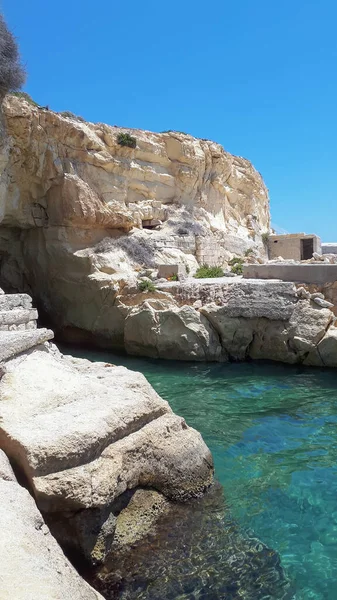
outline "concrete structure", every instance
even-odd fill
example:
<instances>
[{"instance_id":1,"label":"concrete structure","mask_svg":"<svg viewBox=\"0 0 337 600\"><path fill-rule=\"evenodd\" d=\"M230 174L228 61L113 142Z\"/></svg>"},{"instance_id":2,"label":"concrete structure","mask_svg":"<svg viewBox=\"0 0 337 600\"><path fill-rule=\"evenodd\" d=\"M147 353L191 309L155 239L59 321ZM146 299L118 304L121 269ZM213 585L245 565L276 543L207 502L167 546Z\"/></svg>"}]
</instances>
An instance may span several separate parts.
<instances>
[{"instance_id":1,"label":"concrete structure","mask_svg":"<svg viewBox=\"0 0 337 600\"><path fill-rule=\"evenodd\" d=\"M270 260L280 257L285 259L302 260L307 260L311 258L314 252L321 253L321 242L319 237L313 234L296 233L294 234L270 235L268 239L268 255Z\"/></svg>"},{"instance_id":2,"label":"concrete structure","mask_svg":"<svg viewBox=\"0 0 337 600\"><path fill-rule=\"evenodd\" d=\"M243 265L243 278L270 279L279 279L285 281L305 283L321 284L322 285L329 282L333 282L337 281L337 264L328 264L320 262L316 264L292 264L288 263L270 264L259 264Z\"/></svg>"},{"instance_id":3,"label":"concrete structure","mask_svg":"<svg viewBox=\"0 0 337 600\"><path fill-rule=\"evenodd\" d=\"M337 254L337 242L335 243L323 243L321 244L322 254Z\"/></svg>"},{"instance_id":4,"label":"concrete structure","mask_svg":"<svg viewBox=\"0 0 337 600\"><path fill-rule=\"evenodd\" d=\"M177 276L180 274L186 274L186 270L184 269L182 265L180 265L174 264L170 265L163 264L158 266L158 278L164 278L166 279L173 276Z\"/></svg>"}]
</instances>

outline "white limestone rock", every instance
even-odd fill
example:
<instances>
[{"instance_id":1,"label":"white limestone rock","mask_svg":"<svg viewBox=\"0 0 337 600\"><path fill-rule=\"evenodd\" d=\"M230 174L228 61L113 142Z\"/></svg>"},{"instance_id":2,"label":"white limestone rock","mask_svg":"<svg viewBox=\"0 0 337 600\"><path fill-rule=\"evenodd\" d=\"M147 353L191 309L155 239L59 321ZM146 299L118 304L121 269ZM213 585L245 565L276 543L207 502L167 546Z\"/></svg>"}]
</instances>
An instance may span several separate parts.
<instances>
[{"instance_id":1,"label":"white limestone rock","mask_svg":"<svg viewBox=\"0 0 337 600\"><path fill-rule=\"evenodd\" d=\"M16 481L16 478L7 456L6 455L1 449L0 452L0 482L1 480L10 481Z\"/></svg>"},{"instance_id":2,"label":"white limestone rock","mask_svg":"<svg viewBox=\"0 0 337 600\"><path fill-rule=\"evenodd\" d=\"M48 341L54 338L54 333L50 330L41 328L28 331L0 331L0 361L4 361L9 360L14 357Z\"/></svg>"},{"instance_id":3,"label":"white limestone rock","mask_svg":"<svg viewBox=\"0 0 337 600\"><path fill-rule=\"evenodd\" d=\"M124 334L125 348L129 354L180 360L223 360L224 358L218 335L210 323L200 312L189 306L177 307L173 305L163 310L157 310L147 302L133 309L126 318Z\"/></svg>"},{"instance_id":4,"label":"white limestone rock","mask_svg":"<svg viewBox=\"0 0 337 600\"><path fill-rule=\"evenodd\" d=\"M322 298L317 295L313 296L313 294L311 297L313 301L314 302L319 306L322 308L332 308L334 305L323 298Z\"/></svg>"},{"instance_id":5,"label":"white limestone rock","mask_svg":"<svg viewBox=\"0 0 337 600\"><path fill-rule=\"evenodd\" d=\"M0 495L1 499L0 522L1 541L0 546L0 596L3 600L7 599L24 600L62 600L68 598L72 600L103 600L102 596L88 585L78 574L64 555L61 549L52 535L39 512L33 499L27 490L20 486L14 479L2 478L0 473Z\"/></svg>"},{"instance_id":6,"label":"white limestone rock","mask_svg":"<svg viewBox=\"0 0 337 600\"><path fill-rule=\"evenodd\" d=\"M224 264L236 251L240 254L251 248L265 256L260 233L268 230L270 221L268 192L260 175L246 159L233 156L216 143L176 132L156 133L138 130L131 132L136 138L136 148L127 148L118 144L118 134L126 130L101 124L86 123L52 111L42 110L10 94L4 101L3 111L7 136L0 153L0 250L2 254L1 273L2 281L9 287L23 290L29 287L35 299L41 303L57 329L69 340L77 336L117 348L122 347L124 317L115 306L116 297L127 283L135 283L136 269L155 268L157 264L181 264L192 274L201 263ZM141 229L143 225L160 221L160 231Z\"/></svg>"},{"instance_id":7,"label":"white limestone rock","mask_svg":"<svg viewBox=\"0 0 337 600\"><path fill-rule=\"evenodd\" d=\"M114 503L128 490L140 487L154 489L174 500L185 500L202 494L212 481L213 467L211 455L199 433L187 426L184 420L173 413L167 402L161 399L141 374L105 363L92 363L86 360L63 357L55 350L37 349L27 355L6 364L0 384L0 446L25 475L40 510L47 515L59 515L77 529L77 538L70 541L93 562L104 560L114 537L115 517L110 515ZM57 523L53 531L59 541L64 542L67 526L62 529ZM79 514L84 515L80 522L73 524ZM88 511L87 516L77 511Z\"/></svg>"}]
</instances>

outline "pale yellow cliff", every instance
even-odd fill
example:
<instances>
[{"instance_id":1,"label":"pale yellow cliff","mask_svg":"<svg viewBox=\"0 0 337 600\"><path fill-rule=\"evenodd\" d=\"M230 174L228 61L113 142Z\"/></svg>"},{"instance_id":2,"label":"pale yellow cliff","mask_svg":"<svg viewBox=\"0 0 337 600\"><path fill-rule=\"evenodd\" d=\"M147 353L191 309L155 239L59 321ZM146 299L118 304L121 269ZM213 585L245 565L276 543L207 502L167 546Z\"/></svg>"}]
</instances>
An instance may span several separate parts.
<instances>
[{"instance_id":1,"label":"pale yellow cliff","mask_svg":"<svg viewBox=\"0 0 337 600\"><path fill-rule=\"evenodd\" d=\"M153 269L159 264L182 264L192 275L199 264L224 265L234 255L242 255L248 249L263 254L262 233L268 231L270 222L268 193L261 177L248 160L230 155L218 144L176 132L154 133L148 131L120 129L99 123L95 124L40 108L18 97L8 95L3 103L2 136L0 147L0 273L2 285L9 291L28 291L52 320L54 328L82 330L111 341L113 346L123 345L124 315L117 296L128 287L137 285L137 277L142 269ZM136 148L122 147L118 142L120 132L131 134L136 140Z\"/></svg>"}]
</instances>

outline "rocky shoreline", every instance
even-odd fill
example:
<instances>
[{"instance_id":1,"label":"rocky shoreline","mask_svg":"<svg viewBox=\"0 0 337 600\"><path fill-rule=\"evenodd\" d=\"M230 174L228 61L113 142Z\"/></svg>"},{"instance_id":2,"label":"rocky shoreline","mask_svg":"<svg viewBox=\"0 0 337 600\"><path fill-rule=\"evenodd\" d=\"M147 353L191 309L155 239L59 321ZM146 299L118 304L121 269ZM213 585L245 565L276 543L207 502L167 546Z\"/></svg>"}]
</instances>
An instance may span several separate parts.
<instances>
[{"instance_id":1,"label":"rocky shoreline","mask_svg":"<svg viewBox=\"0 0 337 600\"><path fill-rule=\"evenodd\" d=\"M27 586L34 598L68 597L71 589L71 598L96 598L101 597L84 583L64 556L57 542L68 553L76 555L93 565L102 564L113 547L115 552L142 538L155 524L157 518L174 502L183 502L202 495L213 482L213 466L211 454L198 433L172 412L167 402L161 399L142 375L107 363L92 363L86 360L63 356L51 342L53 331L36 329L36 311L30 308L32 300L26 295L8 295L1 293L2 304L0 339L1 356L0 405L0 445L2 461L1 480L3 502L0 516L6 534L0 551L2 565L11 565L0 574L1 590L16 584L15 569L24 583L17 587L16 598L27 598ZM30 573L23 579L19 563ZM44 564L49 560L49 569L44 572Z\"/></svg>"}]
</instances>

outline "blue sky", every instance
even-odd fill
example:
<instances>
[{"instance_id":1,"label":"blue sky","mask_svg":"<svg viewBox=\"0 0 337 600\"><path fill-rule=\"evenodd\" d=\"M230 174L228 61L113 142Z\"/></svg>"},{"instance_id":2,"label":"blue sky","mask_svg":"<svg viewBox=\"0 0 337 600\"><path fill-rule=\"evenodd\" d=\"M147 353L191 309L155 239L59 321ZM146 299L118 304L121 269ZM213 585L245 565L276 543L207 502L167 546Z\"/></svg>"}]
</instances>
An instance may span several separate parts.
<instances>
[{"instance_id":1,"label":"blue sky","mask_svg":"<svg viewBox=\"0 0 337 600\"><path fill-rule=\"evenodd\" d=\"M272 222L290 232L303 231L320 235L324 241L337 241L337 231L334 210L337 198L337 38L336 34L337 4L334 0L281 0L243 0L239 2L186 0L168 2L105 0L59 0L54 4L45 0L0 0L1 9L9 26L18 38L22 56L28 71L27 90L36 101L55 110L69 110L90 120L157 131L175 129L217 141L229 151L250 159L263 176L270 191Z\"/></svg>"}]
</instances>

